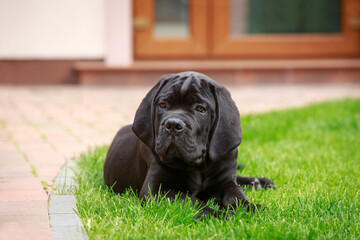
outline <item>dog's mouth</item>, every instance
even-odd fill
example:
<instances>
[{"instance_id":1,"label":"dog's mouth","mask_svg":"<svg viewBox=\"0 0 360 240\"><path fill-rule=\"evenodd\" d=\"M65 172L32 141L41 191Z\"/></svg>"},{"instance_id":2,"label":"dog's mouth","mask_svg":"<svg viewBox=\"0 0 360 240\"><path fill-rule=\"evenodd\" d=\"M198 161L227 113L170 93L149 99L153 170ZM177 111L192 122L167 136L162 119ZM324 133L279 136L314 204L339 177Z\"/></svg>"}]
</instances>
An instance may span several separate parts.
<instances>
[{"instance_id":1,"label":"dog's mouth","mask_svg":"<svg viewBox=\"0 0 360 240\"><path fill-rule=\"evenodd\" d=\"M160 157L161 161L167 166L171 168L179 169L192 170L196 170L201 169L204 165L204 163L203 158L198 158L195 160L190 162L185 162L183 159L175 157L173 158Z\"/></svg>"},{"instance_id":2,"label":"dog's mouth","mask_svg":"<svg viewBox=\"0 0 360 240\"><path fill-rule=\"evenodd\" d=\"M202 166L201 165L206 161L204 161L205 157L203 153L201 156L196 157L188 156L183 156L183 155L174 144L171 144L167 149L165 153L166 154L159 154L160 158L161 161L168 166L174 168L181 168L185 169Z\"/></svg>"},{"instance_id":3,"label":"dog's mouth","mask_svg":"<svg viewBox=\"0 0 360 240\"><path fill-rule=\"evenodd\" d=\"M192 160L193 165L199 165L203 163L204 159L204 157L203 156L196 158L193 162Z\"/></svg>"}]
</instances>

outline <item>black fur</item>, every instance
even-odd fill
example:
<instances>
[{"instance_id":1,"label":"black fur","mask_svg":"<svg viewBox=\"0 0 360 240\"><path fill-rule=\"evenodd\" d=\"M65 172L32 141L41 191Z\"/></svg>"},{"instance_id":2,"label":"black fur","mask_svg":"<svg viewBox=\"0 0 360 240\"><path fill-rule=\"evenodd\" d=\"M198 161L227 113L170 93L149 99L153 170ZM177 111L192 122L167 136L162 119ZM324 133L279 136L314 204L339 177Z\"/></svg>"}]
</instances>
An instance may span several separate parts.
<instances>
[{"instance_id":1,"label":"black fur","mask_svg":"<svg viewBox=\"0 0 360 240\"><path fill-rule=\"evenodd\" d=\"M160 188L168 197L172 198L180 192L183 199L187 194L193 203L198 202L197 207L202 208L202 212L198 217L210 215L222 216L222 210L216 211L205 205L206 200L214 198L222 209L232 206L234 210L240 205L250 210L250 205L242 190L238 185L264 187L272 186L272 182L265 178L249 178L237 176L237 147L241 143L242 135L238 110L228 90L203 74L192 72L186 72L177 74L166 75L153 87L145 97L137 110L133 124L122 128L116 135L108 151L104 168L104 175L105 183L117 193L121 193L130 187L139 194L140 198L150 197L150 193L158 193Z\"/></svg>"}]
</instances>

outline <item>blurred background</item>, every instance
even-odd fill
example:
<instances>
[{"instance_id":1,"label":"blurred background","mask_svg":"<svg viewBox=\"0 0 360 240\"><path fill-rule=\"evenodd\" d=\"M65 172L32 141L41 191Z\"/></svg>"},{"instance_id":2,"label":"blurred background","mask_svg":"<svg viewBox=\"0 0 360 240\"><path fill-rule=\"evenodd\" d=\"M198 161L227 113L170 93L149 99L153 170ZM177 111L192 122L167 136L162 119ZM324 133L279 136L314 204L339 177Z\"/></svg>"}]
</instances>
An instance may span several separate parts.
<instances>
[{"instance_id":1,"label":"blurred background","mask_svg":"<svg viewBox=\"0 0 360 240\"><path fill-rule=\"evenodd\" d=\"M279 84L298 83L360 83L360 0L166 0L61 0L0 0L0 84L47 84L112 85L153 85L162 74L190 70L202 72L223 83L232 84L275 83Z\"/></svg>"},{"instance_id":2,"label":"blurred background","mask_svg":"<svg viewBox=\"0 0 360 240\"><path fill-rule=\"evenodd\" d=\"M185 71L198 71L227 86L242 115L301 106L312 103L345 98L360 98L360 0L0 0L0 239L53 239L57 236L76 236L69 230L80 229L70 224L68 212L59 214L66 217L66 225L56 226L49 219L48 198L44 191L52 192L54 180L62 166L75 157L95 146L108 145L119 128L132 122L138 105L148 91L163 74ZM342 118L347 110L339 107L328 118L336 117L328 135L324 124L316 121L319 115L309 111L309 117L289 125L289 120L271 120L276 130L288 132L286 128L302 121L311 127L307 132L315 132L323 141L318 144L327 155L320 154L321 158L337 159L338 153L330 144L333 139L333 128L345 127L359 119L358 113L352 118ZM303 142L294 134L294 151L284 145L290 159L297 159ZM251 134L252 128L248 121L242 121L244 141ZM271 138L271 133L261 125L260 130ZM343 138L355 139L358 135L354 134ZM324 117L324 123L333 121ZM272 160L269 154L264 160ZM342 166L338 176L342 177Z\"/></svg>"}]
</instances>

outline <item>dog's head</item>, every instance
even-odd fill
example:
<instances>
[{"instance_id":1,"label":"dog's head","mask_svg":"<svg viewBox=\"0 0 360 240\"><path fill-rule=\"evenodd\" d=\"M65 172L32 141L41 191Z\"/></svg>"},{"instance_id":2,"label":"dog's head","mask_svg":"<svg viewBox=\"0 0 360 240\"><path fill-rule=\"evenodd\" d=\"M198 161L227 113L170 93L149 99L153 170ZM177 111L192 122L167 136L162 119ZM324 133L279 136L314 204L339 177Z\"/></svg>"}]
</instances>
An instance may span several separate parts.
<instances>
[{"instance_id":1,"label":"dog's head","mask_svg":"<svg viewBox=\"0 0 360 240\"><path fill-rule=\"evenodd\" d=\"M140 140L153 149L163 163L170 167L188 169L200 168L205 164L206 160L216 161L226 155L238 146L241 141L241 136L240 117L235 104L231 98L230 94L225 88L206 76L202 74L194 72L186 72L182 73L166 75L160 80L156 86L152 88L143 100L136 113L133 125L133 130Z\"/></svg>"}]
</instances>

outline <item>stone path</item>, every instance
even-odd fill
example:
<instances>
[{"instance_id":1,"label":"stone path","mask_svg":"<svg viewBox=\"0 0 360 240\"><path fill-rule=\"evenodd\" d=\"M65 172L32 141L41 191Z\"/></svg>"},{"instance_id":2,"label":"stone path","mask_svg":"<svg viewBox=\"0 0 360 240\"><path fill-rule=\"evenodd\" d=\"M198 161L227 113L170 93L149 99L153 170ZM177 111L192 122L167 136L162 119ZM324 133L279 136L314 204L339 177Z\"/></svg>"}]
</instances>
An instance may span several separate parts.
<instances>
[{"instance_id":1,"label":"stone path","mask_svg":"<svg viewBox=\"0 0 360 240\"><path fill-rule=\"evenodd\" d=\"M49 197L46 190L52 189L54 179L63 165L73 157L93 146L105 144L109 144L117 129L124 125L132 122L135 110L150 87L131 88L127 87L104 87L96 88L92 87L70 86L44 87L20 87L0 86L0 239L54 239L49 219L48 201ZM266 111L304 105L308 103L347 97L360 98L360 85L311 85L305 86L283 85L279 86L273 85L263 86L228 86L239 108L241 114Z\"/></svg>"},{"instance_id":2,"label":"stone path","mask_svg":"<svg viewBox=\"0 0 360 240\"><path fill-rule=\"evenodd\" d=\"M74 195L74 188L76 187L76 183L74 178L76 166L76 161L70 161L61 169L55 180L54 185L56 188L49 198L49 210L50 226L52 230L53 240L66 240L70 239L77 240L84 240L88 239L82 223L80 219L76 213L77 212L76 199Z\"/></svg>"}]
</instances>

